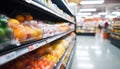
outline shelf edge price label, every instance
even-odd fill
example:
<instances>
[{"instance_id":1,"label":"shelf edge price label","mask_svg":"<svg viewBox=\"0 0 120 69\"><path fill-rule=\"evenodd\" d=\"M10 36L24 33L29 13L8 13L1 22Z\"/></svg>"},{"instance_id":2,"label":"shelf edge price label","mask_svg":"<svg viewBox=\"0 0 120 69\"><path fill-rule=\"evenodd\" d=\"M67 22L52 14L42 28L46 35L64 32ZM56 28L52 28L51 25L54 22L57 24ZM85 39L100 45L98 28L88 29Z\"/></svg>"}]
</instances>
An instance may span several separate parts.
<instances>
[{"instance_id":1,"label":"shelf edge price label","mask_svg":"<svg viewBox=\"0 0 120 69\"><path fill-rule=\"evenodd\" d=\"M49 40L46 40L46 43L49 43Z\"/></svg>"},{"instance_id":2,"label":"shelf edge price label","mask_svg":"<svg viewBox=\"0 0 120 69\"><path fill-rule=\"evenodd\" d=\"M34 50L34 49L33 45L32 45L28 47L30 51Z\"/></svg>"},{"instance_id":3,"label":"shelf edge price label","mask_svg":"<svg viewBox=\"0 0 120 69\"><path fill-rule=\"evenodd\" d=\"M38 48L40 45L38 43L33 45L34 49Z\"/></svg>"},{"instance_id":4,"label":"shelf edge price label","mask_svg":"<svg viewBox=\"0 0 120 69\"><path fill-rule=\"evenodd\" d=\"M10 53L9 53L3 56L0 56L0 65L5 63L11 60L16 58L17 56L16 57L16 52L12 52Z\"/></svg>"}]
</instances>

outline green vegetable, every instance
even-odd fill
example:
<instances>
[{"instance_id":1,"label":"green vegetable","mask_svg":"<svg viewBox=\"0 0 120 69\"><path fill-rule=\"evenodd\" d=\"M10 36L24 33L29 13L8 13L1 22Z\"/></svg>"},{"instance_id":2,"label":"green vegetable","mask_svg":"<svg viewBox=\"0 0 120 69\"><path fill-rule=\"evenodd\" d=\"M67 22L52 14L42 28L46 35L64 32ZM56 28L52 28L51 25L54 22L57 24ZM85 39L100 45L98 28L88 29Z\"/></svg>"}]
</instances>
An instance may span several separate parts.
<instances>
[{"instance_id":1,"label":"green vegetable","mask_svg":"<svg viewBox=\"0 0 120 69\"><path fill-rule=\"evenodd\" d=\"M10 39L11 39L11 38L13 34L12 29L8 27L5 27L4 30L7 38Z\"/></svg>"},{"instance_id":2,"label":"green vegetable","mask_svg":"<svg viewBox=\"0 0 120 69\"><path fill-rule=\"evenodd\" d=\"M4 29L0 28L0 42L4 40L5 38L5 33Z\"/></svg>"},{"instance_id":3,"label":"green vegetable","mask_svg":"<svg viewBox=\"0 0 120 69\"><path fill-rule=\"evenodd\" d=\"M0 22L2 25L2 27L7 27L8 26L8 22L7 19L0 17Z\"/></svg>"}]
</instances>

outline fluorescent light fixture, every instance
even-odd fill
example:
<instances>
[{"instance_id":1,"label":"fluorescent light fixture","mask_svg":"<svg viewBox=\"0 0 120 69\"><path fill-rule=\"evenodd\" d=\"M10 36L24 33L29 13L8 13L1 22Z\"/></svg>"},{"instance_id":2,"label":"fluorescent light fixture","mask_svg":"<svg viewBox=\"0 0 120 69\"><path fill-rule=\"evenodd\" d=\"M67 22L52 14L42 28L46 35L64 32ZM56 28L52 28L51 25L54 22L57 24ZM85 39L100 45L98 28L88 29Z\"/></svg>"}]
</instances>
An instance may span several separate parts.
<instances>
[{"instance_id":1,"label":"fluorescent light fixture","mask_svg":"<svg viewBox=\"0 0 120 69\"><path fill-rule=\"evenodd\" d=\"M94 15L91 17L100 17L100 15Z\"/></svg>"},{"instance_id":2,"label":"fluorescent light fixture","mask_svg":"<svg viewBox=\"0 0 120 69\"><path fill-rule=\"evenodd\" d=\"M96 11L96 9L94 8L90 8L86 9L82 9L78 10L81 12L88 11Z\"/></svg>"},{"instance_id":3,"label":"fluorescent light fixture","mask_svg":"<svg viewBox=\"0 0 120 69\"><path fill-rule=\"evenodd\" d=\"M119 15L120 15L120 12L112 12L112 14Z\"/></svg>"},{"instance_id":4,"label":"fluorescent light fixture","mask_svg":"<svg viewBox=\"0 0 120 69\"><path fill-rule=\"evenodd\" d=\"M83 16L86 18L94 18L91 16Z\"/></svg>"},{"instance_id":5,"label":"fluorescent light fixture","mask_svg":"<svg viewBox=\"0 0 120 69\"><path fill-rule=\"evenodd\" d=\"M78 13L78 15L84 16L85 15L91 15L91 13Z\"/></svg>"},{"instance_id":6,"label":"fluorescent light fixture","mask_svg":"<svg viewBox=\"0 0 120 69\"><path fill-rule=\"evenodd\" d=\"M108 15L104 18L116 18L118 16L114 15Z\"/></svg>"},{"instance_id":7,"label":"fluorescent light fixture","mask_svg":"<svg viewBox=\"0 0 120 69\"><path fill-rule=\"evenodd\" d=\"M96 0L94 1L81 1L80 5L81 4L103 4L104 2L104 0Z\"/></svg>"},{"instance_id":8,"label":"fluorescent light fixture","mask_svg":"<svg viewBox=\"0 0 120 69\"><path fill-rule=\"evenodd\" d=\"M97 14L99 15L107 15L107 12L101 12L99 13Z\"/></svg>"}]
</instances>

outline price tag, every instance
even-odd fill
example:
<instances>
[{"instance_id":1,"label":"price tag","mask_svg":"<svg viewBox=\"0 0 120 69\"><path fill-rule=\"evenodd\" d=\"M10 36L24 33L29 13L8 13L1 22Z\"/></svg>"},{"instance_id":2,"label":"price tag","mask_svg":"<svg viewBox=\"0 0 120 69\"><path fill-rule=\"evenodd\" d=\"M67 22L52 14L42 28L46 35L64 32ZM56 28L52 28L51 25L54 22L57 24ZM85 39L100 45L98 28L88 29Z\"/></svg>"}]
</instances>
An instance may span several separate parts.
<instances>
[{"instance_id":1,"label":"price tag","mask_svg":"<svg viewBox=\"0 0 120 69\"><path fill-rule=\"evenodd\" d=\"M28 47L30 51L34 50L34 49L33 45L32 45Z\"/></svg>"},{"instance_id":2,"label":"price tag","mask_svg":"<svg viewBox=\"0 0 120 69\"><path fill-rule=\"evenodd\" d=\"M16 52L12 52L10 53L9 53L3 56L0 56L0 65L5 63L11 60L16 58L17 56L16 57Z\"/></svg>"},{"instance_id":3,"label":"price tag","mask_svg":"<svg viewBox=\"0 0 120 69\"><path fill-rule=\"evenodd\" d=\"M16 45L19 46L20 44L20 43L18 39L14 40L16 41Z\"/></svg>"},{"instance_id":4,"label":"price tag","mask_svg":"<svg viewBox=\"0 0 120 69\"><path fill-rule=\"evenodd\" d=\"M49 43L49 40L46 40L46 43Z\"/></svg>"},{"instance_id":5,"label":"price tag","mask_svg":"<svg viewBox=\"0 0 120 69\"><path fill-rule=\"evenodd\" d=\"M33 45L34 49L38 48L40 45L38 43Z\"/></svg>"},{"instance_id":6,"label":"price tag","mask_svg":"<svg viewBox=\"0 0 120 69\"><path fill-rule=\"evenodd\" d=\"M33 45L34 49L36 49L46 44L46 42L44 40L43 42L37 43Z\"/></svg>"}]
</instances>

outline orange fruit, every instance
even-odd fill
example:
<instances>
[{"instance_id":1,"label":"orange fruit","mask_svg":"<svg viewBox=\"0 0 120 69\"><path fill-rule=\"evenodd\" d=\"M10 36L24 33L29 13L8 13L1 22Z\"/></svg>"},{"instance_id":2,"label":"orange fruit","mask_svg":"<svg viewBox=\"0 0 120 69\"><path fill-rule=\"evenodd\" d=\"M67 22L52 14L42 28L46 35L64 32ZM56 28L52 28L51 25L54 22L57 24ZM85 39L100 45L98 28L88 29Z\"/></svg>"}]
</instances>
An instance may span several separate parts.
<instances>
[{"instance_id":1,"label":"orange fruit","mask_svg":"<svg viewBox=\"0 0 120 69\"><path fill-rule=\"evenodd\" d=\"M23 22L25 21L25 19L23 15L18 15L15 17L18 21Z\"/></svg>"},{"instance_id":2,"label":"orange fruit","mask_svg":"<svg viewBox=\"0 0 120 69\"><path fill-rule=\"evenodd\" d=\"M21 42L27 41L26 40L26 34L25 30L21 28L16 28L18 29L14 29L14 34L17 39Z\"/></svg>"},{"instance_id":3,"label":"orange fruit","mask_svg":"<svg viewBox=\"0 0 120 69\"><path fill-rule=\"evenodd\" d=\"M33 20L33 16L29 14L27 14L26 16L25 14L25 19L28 20Z\"/></svg>"}]
</instances>

